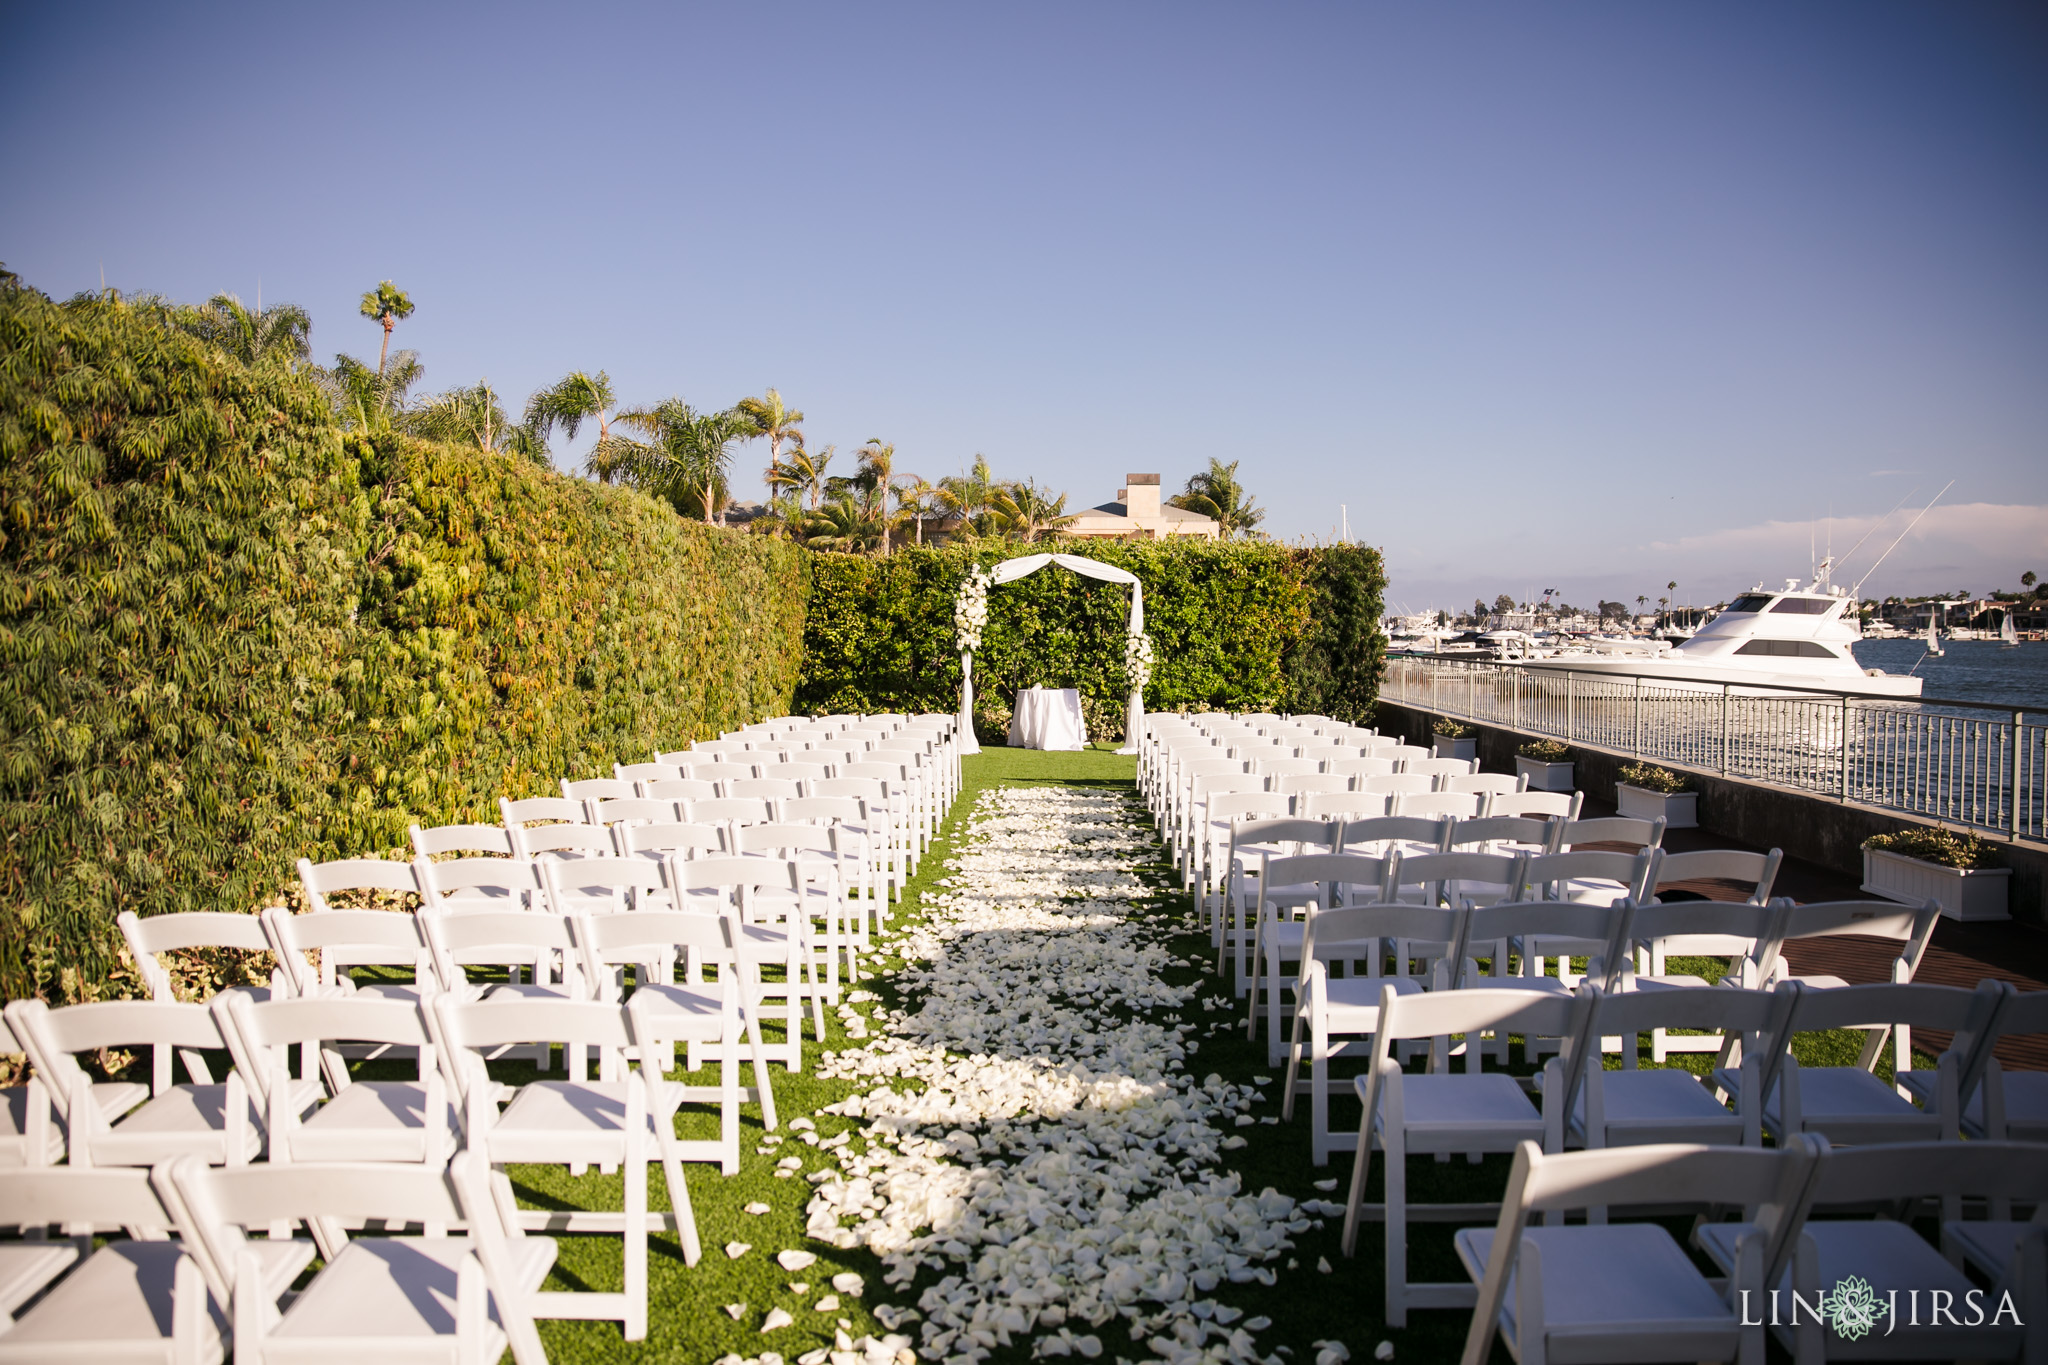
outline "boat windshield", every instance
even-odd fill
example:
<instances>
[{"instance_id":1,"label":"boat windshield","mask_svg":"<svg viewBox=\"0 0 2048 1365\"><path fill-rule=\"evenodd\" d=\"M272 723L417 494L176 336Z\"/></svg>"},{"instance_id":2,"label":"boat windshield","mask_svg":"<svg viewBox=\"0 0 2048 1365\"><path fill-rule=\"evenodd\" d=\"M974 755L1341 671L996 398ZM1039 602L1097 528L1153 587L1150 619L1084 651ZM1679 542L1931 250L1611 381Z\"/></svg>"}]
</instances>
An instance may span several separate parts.
<instances>
[{"instance_id":1,"label":"boat windshield","mask_svg":"<svg viewBox=\"0 0 2048 1365\"><path fill-rule=\"evenodd\" d=\"M1785 596L1769 608L1772 613L1782 613L1816 615L1825 615L1836 605L1836 599Z\"/></svg>"},{"instance_id":2,"label":"boat windshield","mask_svg":"<svg viewBox=\"0 0 2048 1365\"><path fill-rule=\"evenodd\" d=\"M1743 594L1727 605L1726 611L1733 613L1758 613L1763 611L1771 600L1769 594Z\"/></svg>"}]
</instances>

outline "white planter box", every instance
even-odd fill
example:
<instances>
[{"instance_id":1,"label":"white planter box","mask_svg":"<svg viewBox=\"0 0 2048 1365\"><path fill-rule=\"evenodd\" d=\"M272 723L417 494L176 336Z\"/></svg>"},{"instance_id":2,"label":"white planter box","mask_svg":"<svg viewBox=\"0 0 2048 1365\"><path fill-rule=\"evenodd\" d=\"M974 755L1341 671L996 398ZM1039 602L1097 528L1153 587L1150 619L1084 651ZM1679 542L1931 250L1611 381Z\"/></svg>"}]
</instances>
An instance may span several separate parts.
<instances>
[{"instance_id":1,"label":"white planter box","mask_svg":"<svg viewBox=\"0 0 2048 1365\"><path fill-rule=\"evenodd\" d=\"M2012 868L1959 869L1912 858L1888 850L1865 848L1863 890L1890 900L1917 905L1933 899L1939 903L1942 916L1961 921L1993 921L2009 919L2008 896Z\"/></svg>"},{"instance_id":2,"label":"white planter box","mask_svg":"<svg viewBox=\"0 0 2048 1365\"><path fill-rule=\"evenodd\" d=\"M1476 761L1477 737L1451 738L1440 735L1432 735L1434 757Z\"/></svg>"},{"instance_id":3,"label":"white planter box","mask_svg":"<svg viewBox=\"0 0 2048 1365\"><path fill-rule=\"evenodd\" d=\"M1518 755L1516 759L1516 775L1527 777L1529 790L1538 791L1569 793L1575 790L1573 779L1574 761L1547 762Z\"/></svg>"},{"instance_id":4,"label":"white planter box","mask_svg":"<svg viewBox=\"0 0 2048 1365\"><path fill-rule=\"evenodd\" d=\"M1617 784L1617 813L1624 817L1647 820L1664 818L1667 829L1697 828L1697 793L1687 792L1668 794L1624 784Z\"/></svg>"}]
</instances>

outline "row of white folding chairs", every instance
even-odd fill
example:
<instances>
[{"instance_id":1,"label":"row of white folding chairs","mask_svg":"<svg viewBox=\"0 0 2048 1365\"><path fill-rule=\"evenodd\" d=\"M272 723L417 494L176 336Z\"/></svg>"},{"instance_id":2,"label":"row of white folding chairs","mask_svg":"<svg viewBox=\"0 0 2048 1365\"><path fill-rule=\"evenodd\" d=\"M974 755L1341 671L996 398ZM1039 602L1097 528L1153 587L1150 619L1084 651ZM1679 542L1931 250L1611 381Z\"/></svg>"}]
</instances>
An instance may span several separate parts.
<instances>
[{"instance_id":1,"label":"row of white folding chairs","mask_svg":"<svg viewBox=\"0 0 2048 1365\"><path fill-rule=\"evenodd\" d=\"M845 749L879 751L901 748L927 752L941 770L937 775L945 802L958 793L960 780L960 752L955 733L955 720L952 716L930 715L914 717L876 717L835 726L833 722L771 723L727 735L716 741L700 741L687 751L657 754L657 761L682 764L706 756L755 761L771 755L801 758L807 752Z\"/></svg>"},{"instance_id":2,"label":"row of white folding chairs","mask_svg":"<svg viewBox=\"0 0 2048 1365\"><path fill-rule=\"evenodd\" d=\"M20 1229L22 1239L0 1243L9 1314L0 1315L0 1360L112 1360L346 1362L399 1353L409 1359L498 1360L509 1348L519 1365L540 1365L546 1358L534 1326L539 1288L555 1258L552 1240L526 1237L503 1216L515 1204L508 1180L471 1153L444 1168L372 1165L213 1168L191 1158L150 1169L47 1168L0 1171L0 1221ZM342 1219L425 1225L424 1237L357 1237L322 1267L302 1290L290 1288L319 1253L312 1240L270 1238L274 1226ZM96 1234L127 1234L93 1249Z\"/></svg>"},{"instance_id":3,"label":"row of white folding chairs","mask_svg":"<svg viewBox=\"0 0 2048 1365\"><path fill-rule=\"evenodd\" d=\"M1407 1198L1409 1155L1446 1157L1518 1150L1524 1142L1555 1154L1574 1141L1596 1151L1683 1135L1697 1143L1757 1148L1766 1131L1784 1149L1836 1140L1868 1144L1954 1139L1953 1116L1919 1110L1858 1068L1801 1068L1789 1049L1795 1035L1893 1016L1945 1021L1966 1037L1939 1068L1954 1107L1969 1029L1980 1028L2005 988L1989 983L1976 993L1945 987L1882 985L1821 991L1790 984L1776 993L1720 990L1683 993L1687 999L1606 994L1591 986L1573 994L1492 989L1406 994L1382 983L1372 1009L1369 1071L1351 1083L1368 1123L1370 1142L1348 1134L1354 1162L1342 1250L1351 1255L1362 1220L1384 1221L1387 1317L1390 1325L1404 1324L1410 1307L1460 1307L1473 1302L1469 1285L1411 1285L1407 1279L1407 1225L1414 1220L1465 1221L1493 1214L1493 1205L1417 1205ZM1606 1033L1637 1034L1660 1023L1680 1025L1695 1018L1725 1029L1749 1028L1760 1041L1738 1077L1716 1078L1738 1097L1733 1113L1695 1078L1674 1070L1606 1072L1598 1060ZM1540 1110L1512 1076L1484 1072L1481 1036L1512 1033L1565 1035L1566 1051L1544 1069ZM1795 1109L1802 1073L1809 1090L1823 1077L1846 1077L1867 1108L1861 1114L1801 1115ZM1967 1158L1953 1146L1919 1147L1916 1159L1966 1167L1984 1147L1973 1143ZM1385 1155L1385 1201L1371 1206L1362 1199L1375 1148ZM1408 1042L1431 1050L1431 1069L1423 1075L1406 1074L1395 1054ZM1597 1226L1611 1204L1667 1203L1668 1190L1655 1199L1588 1199ZM1463 1036L1464 1074L1451 1074L1449 1040Z\"/></svg>"},{"instance_id":4,"label":"row of white folding chairs","mask_svg":"<svg viewBox=\"0 0 2048 1365\"><path fill-rule=\"evenodd\" d=\"M1282 744L1311 749L1349 749L1361 755L1380 753L1400 743L1398 739L1380 736L1376 730L1328 720L1290 722L1244 719L1232 720L1209 716L1192 717L1156 713L1147 715L1145 733L1140 748L1140 788L1148 788L1168 750L1176 744L1195 742L1207 745L1236 744L1245 746Z\"/></svg>"},{"instance_id":5,"label":"row of white folding chairs","mask_svg":"<svg viewBox=\"0 0 2048 1365\"><path fill-rule=\"evenodd\" d=\"M1190 735L1163 736L1148 751L1151 756L1140 782L1143 793L1156 818L1167 821L1187 781L1196 772L1255 771L1268 776L1320 773L1372 775L1404 771L1444 774L1477 770L1470 760L1439 759L1420 747L1395 744L1295 746L1282 742L1261 741L1254 745L1232 744L1208 736Z\"/></svg>"}]
</instances>

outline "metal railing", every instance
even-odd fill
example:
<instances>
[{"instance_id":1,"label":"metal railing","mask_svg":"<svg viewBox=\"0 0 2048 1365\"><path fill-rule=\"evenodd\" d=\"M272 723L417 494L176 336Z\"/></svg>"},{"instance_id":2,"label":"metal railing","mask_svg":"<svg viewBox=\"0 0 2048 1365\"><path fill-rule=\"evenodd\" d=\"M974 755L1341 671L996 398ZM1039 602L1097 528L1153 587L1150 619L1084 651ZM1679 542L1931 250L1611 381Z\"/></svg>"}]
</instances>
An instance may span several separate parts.
<instances>
[{"instance_id":1,"label":"metal railing","mask_svg":"<svg viewBox=\"0 0 2048 1365\"><path fill-rule=\"evenodd\" d=\"M2048 729L2018 709L1964 701L1879 699L1757 684L1682 684L1638 675L1408 656L1389 659L1380 695L1387 701L1663 762L1749 779L2018 837L2044 838L2044 772L2048 772Z\"/></svg>"}]
</instances>

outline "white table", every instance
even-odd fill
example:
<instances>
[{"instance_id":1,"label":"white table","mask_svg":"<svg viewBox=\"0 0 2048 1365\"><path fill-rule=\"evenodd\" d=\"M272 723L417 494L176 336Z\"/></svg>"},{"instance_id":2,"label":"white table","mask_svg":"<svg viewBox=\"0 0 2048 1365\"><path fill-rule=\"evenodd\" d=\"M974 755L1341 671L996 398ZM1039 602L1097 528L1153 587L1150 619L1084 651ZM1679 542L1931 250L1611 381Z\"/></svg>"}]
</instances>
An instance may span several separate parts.
<instances>
[{"instance_id":1,"label":"white table","mask_svg":"<svg viewBox=\"0 0 2048 1365\"><path fill-rule=\"evenodd\" d=\"M1088 746L1077 689L1024 688L1018 691L1008 736L1010 746L1042 750L1082 750Z\"/></svg>"}]
</instances>

